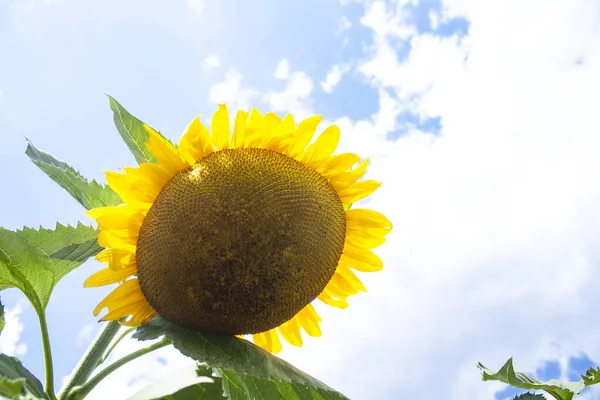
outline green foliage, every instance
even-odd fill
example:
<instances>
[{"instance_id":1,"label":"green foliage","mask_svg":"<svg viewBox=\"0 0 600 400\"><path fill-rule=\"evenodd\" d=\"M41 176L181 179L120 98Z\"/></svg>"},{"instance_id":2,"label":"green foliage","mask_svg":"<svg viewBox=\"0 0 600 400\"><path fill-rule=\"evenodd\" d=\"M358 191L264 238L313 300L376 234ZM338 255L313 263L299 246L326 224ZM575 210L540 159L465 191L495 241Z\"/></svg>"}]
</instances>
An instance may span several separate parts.
<instances>
[{"instance_id":1,"label":"green foliage","mask_svg":"<svg viewBox=\"0 0 600 400\"><path fill-rule=\"evenodd\" d=\"M515 400L543 400L547 399L542 395L540 394L536 394L528 392L517 396L512 399Z\"/></svg>"},{"instance_id":2,"label":"green foliage","mask_svg":"<svg viewBox=\"0 0 600 400\"><path fill-rule=\"evenodd\" d=\"M573 399L574 395L579 394L585 387L600 383L600 369L590 368L579 382L562 382L554 379L546 382L542 382L538 381L526 374L519 372L515 372L512 362L512 358L510 358L499 371L495 373L485 367L479 362L477 366L482 372L484 381L492 380L493 381L498 381L509 384L514 387L524 389L542 390L553 396L557 400L569 400Z\"/></svg>"},{"instance_id":3,"label":"green foliage","mask_svg":"<svg viewBox=\"0 0 600 400\"><path fill-rule=\"evenodd\" d=\"M31 302L38 314L44 311L54 287L61 278L101 250L97 242L97 232L95 228L79 224L75 227L58 224L54 230L42 228L38 230L30 228L14 231L0 228L0 290L13 287L20 289Z\"/></svg>"},{"instance_id":4,"label":"green foliage","mask_svg":"<svg viewBox=\"0 0 600 400\"><path fill-rule=\"evenodd\" d=\"M222 387L222 379L212 375L212 369L203 364L195 366L191 366L178 371L145 388L129 399L130 400L225 400Z\"/></svg>"},{"instance_id":5,"label":"green foliage","mask_svg":"<svg viewBox=\"0 0 600 400\"><path fill-rule=\"evenodd\" d=\"M600 383L600 368L591 368L586 371L586 374L582 376L583 381L585 385L585 386L589 386L594 385Z\"/></svg>"},{"instance_id":6,"label":"green foliage","mask_svg":"<svg viewBox=\"0 0 600 400\"><path fill-rule=\"evenodd\" d=\"M140 120L132 115L113 98L108 96L111 108L114 114L114 122L118 131L139 164L146 162L156 163L156 160L147 148L145 142L150 138L143 126L145 124Z\"/></svg>"},{"instance_id":7,"label":"green foliage","mask_svg":"<svg viewBox=\"0 0 600 400\"><path fill-rule=\"evenodd\" d=\"M0 395L9 399L27 400L38 399L48 399L48 397L44 392L41 384L38 379L29 372L21 363L17 358L0 354Z\"/></svg>"},{"instance_id":8,"label":"green foliage","mask_svg":"<svg viewBox=\"0 0 600 400\"><path fill-rule=\"evenodd\" d=\"M223 380L223 389L226 396L230 399L264 398L273 399L297 399L301 400L318 399L346 399L345 396L279 358L247 341L231 336L205 334L183 328L173 324L158 316L145 326L138 328L134 336L140 340L156 339L164 334L181 353L213 368L214 373Z\"/></svg>"},{"instance_id":9,"label":"green foliage","mask_svg":"<svg viewBox=\"0 0 600 400\"><path fill-rule=\"evenodd\" d=\"M73 168L64 162L57 159L51 155L35 147L32 142L28 140L28 145L25 153L32 161L37 166L53 180L61 186L85 208L90 209L97 207L116 205L122 203L120 198L110 187L97 183L94 179L90 182Z\"/></svg>"},{"instance_id":10,"label":"green foliage","mask_svg":"<svg viewBox=\"0 0 600 400\"><path fill-rule=\"evenodd\" d=\"M5 312L3 304L0 301L0 333L1 333L5 325Z\"/></svg>"}]
</instances>

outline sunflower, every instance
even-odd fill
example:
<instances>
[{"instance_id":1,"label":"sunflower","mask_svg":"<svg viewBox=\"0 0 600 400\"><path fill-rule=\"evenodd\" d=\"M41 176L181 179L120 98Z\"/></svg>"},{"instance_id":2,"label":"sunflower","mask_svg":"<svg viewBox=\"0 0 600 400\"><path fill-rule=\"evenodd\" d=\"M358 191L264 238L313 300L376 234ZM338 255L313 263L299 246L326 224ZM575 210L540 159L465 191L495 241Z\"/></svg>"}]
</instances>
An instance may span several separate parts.
<instances>
[{"instance_id":1,"label":"sunflower","mask_svg":"<svg viewBox=\"0 0 600 400\"><path fill-rule=\"evenodd\" d=\"M87 212L100 226L98 241L104 249L95 257L109 266L90 276L84 283L85 288L120 283L93 311L96 316L106 307L109 311L100 320L118 320L125 326L139 326L159 315L183 327L203 332L233 335L251 335L255 344L275 353L281 350L280 336L293 345L302 346L302 330L312 337L320 336L319 317L311 303L316 299L338 308L347 308L347 297L367 290L353 271L369 272L382 270L382 261L370 250L382 244L392 225L380 212L364 209L350 209L351 204L368 196L381 185L377 181L361 180L368 163L352 153L333 155L339 140L339 128L332 124L313 141L321 116L310 117L296 124L291 114L282 119L273 113L261 114L256 110L237 112L231 133L229 112L225 105L220 105L212 118L209 132L198 116L190 123L176 146L148 126L144 126L149 138L145 145L158 162L123 168L122 172L106 172L107 183L121 198L124 204L93 209Z\"/></svg>"}]
</instances>

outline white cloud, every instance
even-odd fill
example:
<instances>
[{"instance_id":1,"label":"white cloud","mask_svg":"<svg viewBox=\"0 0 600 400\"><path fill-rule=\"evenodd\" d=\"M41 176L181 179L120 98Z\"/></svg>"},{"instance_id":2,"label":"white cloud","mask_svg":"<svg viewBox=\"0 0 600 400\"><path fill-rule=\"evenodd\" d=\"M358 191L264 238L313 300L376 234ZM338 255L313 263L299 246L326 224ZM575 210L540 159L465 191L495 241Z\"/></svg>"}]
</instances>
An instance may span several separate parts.
<instances>
[{"instance_id":1,"label":"white cloud","mask_svg":"<svg viewBox=\"0 0 600 400\"><path fill-rule=\"evenodd\" d=\"M237 109L243 109L247 110L251 107L251 103L258 94L257 90L243 87L242 82L243 77L241 73L235 69L231 69L226 73L225 80L218 83L210 87L208 98L210 102L217 103L227 103L230 108Z\"/></svg>"},{"instance_id":2,"label":"white cloud","mask_svg":"<svg viewBox=\"0 0 600 400\"><path fill-rule=\"evenodd\" d=\"M310 96L313 89L313 82L310 76L302 71L292 72L288 77L285 88L281 91L277 92L270 92L262 96L268 104L270 110L276 112L289 113L293 113L295 118L300 119L304 118L313 114Z\"/></svg>"},{"instance_id":3,"label":"white cloud","mask_svg":"<svg viewBox=\"0 0 600 400\"><path fill-rule=\"evenodd\" d=\"M208 56L204 59L202 63L202 67L204 72L209 72L214 70L220 66L220 60L218 56L213 54Z\"/></svg>"},{"instance_id":4,"label":"white cloud","mask_svg":"<svg viewBox=\"0 0 600 400\"><path fill-rule=\"evenodd\" d=\"M6 310L5 315L5 326L0 335L0 353L3 353L9 356L19 356L25 354L27 351L27 345L21 341L21 337L24 328L20 318L22 311L22 307L19 301L12 309Z\"/></svg>"},{"instance_id":5,"label":"white cloud","mask_svg":"<svg viewBox=\"0 0 600 400\"><path fill-rule=\"evenodd\" d=\"M440 20L439 14L435 11L434 10L430 10L428 14L428 17L430 22L430 26L432 30L437 30Z\"/></svg>"},{"instance_id":6,"label":"white cloud","mask_svg":"<svg viewBox=\"0 0 600 400\"><path fill-rule=\"evenodd\" d=\"M293 113L295 118L300 119L313 114L311 94L313 90L313 83L312 78L302 71L290 71L289 61L282 59L276 67L275 77L286 82L283 89L279 91L262 91L246 86L242 83L243 75L233 68L228 71L224 80L215 84L209 88L208 102L219 103L226 103L233 109L243 109L247 110L257 102L266 103L268 110L281 113Z\"/></svg>"},{"instance_id":7,"label":"white cloud","mask_svg":"<svg viewBox=\"0 0 600 400\"><path fill-rule=\"evenodd\" d=\"M289 77L290 71L290 64L288 60L286 59L281 59L277 65L274 75L275 78L280 79L286 79Z\"/></svg>"},{"instance_id":8,"label":"white cloud","mask_svg":"<svg viewBox=\"0 0 600 400\"><path fill-rule=\"evenodd\" d=\"M442 37L429 34L418 35L402 14L401 5L378 2L367 6L362 23L373 31L373 42L359 70L379 91L380 109L373 117L358 122L346 117L336 121L343 131L341 149L373 157L368 177L383 181L383 187L364 206L382 210L395 224L395 230L379 252L387 265L382 273L363 276L370 293L355 297L348 311L322 309L324 337L307 343L307 350L285 349L284 356L334 387L343 388L351 398L397 398L492 399L500 386L482 382L475 364L478 360L496 370L512 355L519 370L532 371L545 360L557 357L550 344L560 343L566 356L586 351L592 359L600 360L600 347L594 339L599 326L594 322L600 277L596 267L600 258L600 169L596 151L600 146L600 127L595 108L600 102L600 83L596 72L600 66L600 3L587 1L538 3L534 1L482 2L478 0L447 0L449 16L463 15L471 24L468 38ZM413 129L393 143L384 139L398 128L397 117L407 110L421 117L442 117L440 137ZM398 39L410 41L411 49L406 59L398 57ZM314 364L315 349L326 349L333 356ZM363 372L348 379L345 367L360 363ZM373 381L382 382L375 390L369 383Z\"/></svg>"},{"instance_id":9,"label":"white cloud","mask_svg":"<svg viewBox=\"0 0 600 400\"><path fill-rule=\"evenodd\" d=\"M92 338L92 337L95 332L97 325L98 324L86 324L86 326L85 324L79 333L78 333L76 341L78 346L84 346L88 344Z\"/></svg>"},{"instance_id":10,"label":"white cloud","mask_svg":"<svg viewBox=\"0 0 600 400\"><path fill-rule=\"evenodd\" d=\"M205 6L205 0L187 0L187 4L189 8L193 10L194 12L199 14L200 13L204 10Z\"/></svg>"},{"instance_id":11,"label":"white cloud","mask_svg":"<svg viewBox=\"0 0 600 400\"><path fill-rule=\"evenodd\" d=\"M350 69L350 64L337 64L332 67L327 73L325 81L321 82L321 86L323 90L327 93L332 93L334 88L341 80L343 74L347 73Z\"/></svg>"},{"instance_id":12,"label":"white cloud","mask_svg":"<svg viewBox=\"0 0 600 400\"><path fill-rule=\"evenodd\" d=\"M346 31L352 27L352 23L346 16L342 16L339 21L337 26L334 32L334 34L339 35Z\"/></svg>"},{"instance_id":13,"label":"white cloud","mask_svg":"<svg viewBox=\"0 0 600 400\"><path fill-rule=\"evenodd\" d=\"M408 19L408 13L404 12L404 7L411 1L402 0L395 2L395 8L386 6L386 2L382 1L375 1L371 3L367 3L365 15L360 20L361 24L373 30L376 39L391 37L405 39L416 33L416 30Z\"/></svg>"}]
</instances>

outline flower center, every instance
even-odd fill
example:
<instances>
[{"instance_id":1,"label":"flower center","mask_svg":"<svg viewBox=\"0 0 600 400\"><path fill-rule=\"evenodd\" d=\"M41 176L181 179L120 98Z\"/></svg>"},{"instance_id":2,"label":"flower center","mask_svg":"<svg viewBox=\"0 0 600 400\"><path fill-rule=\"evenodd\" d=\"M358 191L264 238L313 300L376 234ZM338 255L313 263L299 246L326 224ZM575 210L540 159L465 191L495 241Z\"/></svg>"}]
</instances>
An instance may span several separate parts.
<instances>
[{"instance_id":1,"label":"flower center","mask_svg":"<svg viewBox=\"0 0 600 400\"><path fill-rule=\"evenodd\" d=\"M178 173L164 186L147 215L140 230L136 255L139 280L143 294L160 315L182 326L199 331L223 334L249 334L270 330L287 321L319 295L334 274L343 249L346 225L344 208L336 192L326 179L311 168L285 155L265 149L231 149L212 153L188 169Z\"/></svg>"}]
</instances>

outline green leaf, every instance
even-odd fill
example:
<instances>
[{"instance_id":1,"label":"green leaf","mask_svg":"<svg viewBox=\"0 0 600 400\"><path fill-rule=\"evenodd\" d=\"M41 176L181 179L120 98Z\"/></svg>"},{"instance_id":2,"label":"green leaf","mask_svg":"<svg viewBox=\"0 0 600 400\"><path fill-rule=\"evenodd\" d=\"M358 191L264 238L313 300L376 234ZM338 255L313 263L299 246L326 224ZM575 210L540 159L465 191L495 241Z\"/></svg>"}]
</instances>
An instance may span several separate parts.
<instances>
[{"instance_id":1,"label":"green leaf","mask_svg":"<svg viewBox=\"0 0 600 400\"><path fill-rule=\"evenodd\" d=\"M546 400L546 399L543 395L539 394L536 394L528 392L517 396L512 399L515 400Z\"/></svg>"},{"instance_id":2,"label":"green leaf","mask_svg":"<svg viewBox=\"0 0 600 400\"><path fill-rule=\"evenodd\" d=\"M156 160L147 148L145 143L150 137L143 127L144 123L132 115L113 98L109 95L108 95L110 106L114 114L114 122L118 131L139 164L146 162L156 163Z\"/></svg>"},{"instance_id":3,"label":"green leaf","mask_svg":"<svg viewBox=\"0 0 600 400\"><path fill-rule=\"evenodd\" d=\"M42 385L39 380L26 369L16 357L9 357L0 353L0 395L12 399L46 399L48 398L43 389Z\"/></svg>"},{"instance_id":4,"label":"green leaf","mask_svg":"<svg viewBox=\"0 0 600 400\"><path fill-rule=\"evenodd\" d=\"M222 377L224 391L228 398L232 400L261 399L288 399L292 400L319 399L346 399L346 397L330 388L326 389L314 387L306 384L295 382L282 382L275 380L268 380L230 371L220 369L216 369L217 373Z\"/></svg>"},{"instance_id":5,"label":"green leaf","mask_svg":"<svg viewBox=\"0 0 600 400\"><path fill-rule=\"evenodd\" d=\"M203 364L198 365L185 368L174 373L145 388L128 400L223 400L227 399L223 395L222 382L221 378L212 376L212 369Z\"/></svg>"},{"instance_id":6,"label":"green leaf","mask_svg":"<svg viewBox=\"0 0 600 400\"><path fill-rule=\"evenodd\" d=\"M550 380L546 382L541 382L521 372L515 372L512 362L511 357L496 374L479 363L476 365L482 372L484 381L490 380L503 382L515 387L523 389L543 390L558 400L571 400L575 394L579 394L585 386L583 381L577 382L563 382L556 380Z\"/></svg>"},{"instance_id":7,"label":"green leaf","mask_svg":"<svg viewBox=\"0 0 600 400\"><path fill-rule=\"evenodd\" d=\"M62 277L96 254L102 249L97 243L97 236L98 232L95 228L79 224L75 227L62 225L57 223L56 228L52 230L43 228L37 230L30 228L14 231L8 230L0 227L0 290L12 287L20 289L29 299L38 313L44 311L54 287Z\"/></svg>"},{"instance_id":8,"label":"green leaf","mask_svg":"<svg viewBox=\"0 0 600 400\"><path fill-rule=\"evenodd\" d=\"M245 340L232 336L207 334L186 329L173 324L161 317L157 317L144 326L138 328L134 336L140 340L154 339L164 335L173 342L174 347L187 356L206 364L214 369L215 373L223 379L223 387L227 396L232 399L309 399L338 400L347 398L340 393L281 359Z\"/></svg>"},{"instance_id":9,"label":"green leaf","mask_svg":"<svg viewBox=\"0 0 600 400\"><path fill-rule=\"evenodd\" d=\"M587 386L591 386L600 383L600 368L594 368L592 367L587 370L585 375L582 375L582 379L586 387Z\"/></svg>"},{"instance_id":10,"label":"green leaf","mask_svg":"<svg viewBox=\"0 0 600 400\"><path fill-rule=\"evenodd\" d=\"M97 207L116 205L123 203L120 198L110 187L97 183L94 179L90 182L69 165L47 153L36 148L29 139L25 153L32 161L36 165L52 179L67 191L73 197L88 210Z\"/></svg>"},{"instance_id":11,"label":"green leaf","mask_svg":"<svg viewBox=\"0 0 600 400\"><path fill-rule=\"evenodd\" d=\"M4 306L0 301L0 333L1 333L5 325L5 313Z\"/></svg>"}]
</instances>

